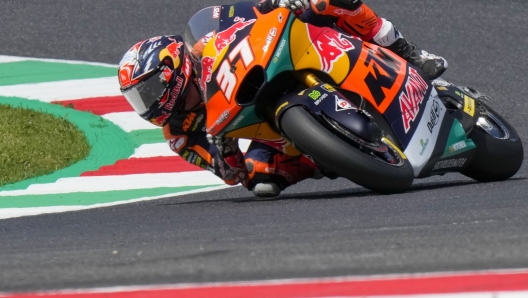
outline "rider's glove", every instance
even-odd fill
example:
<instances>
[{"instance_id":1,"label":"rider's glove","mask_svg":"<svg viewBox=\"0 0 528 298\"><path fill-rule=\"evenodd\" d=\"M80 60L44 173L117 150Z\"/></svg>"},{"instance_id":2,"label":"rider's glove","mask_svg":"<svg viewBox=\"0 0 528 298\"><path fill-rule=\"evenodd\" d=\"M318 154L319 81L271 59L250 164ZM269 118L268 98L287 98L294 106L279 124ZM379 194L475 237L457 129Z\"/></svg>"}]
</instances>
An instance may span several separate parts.
<instances>
[{"instance_id":1,"label":"rider's glove","mask_svg":"<svg viewBox=\"0 0 528 298\"><path fill-rule=\"evenodd\" d=\"M206 135L208 142L217 146L218 150L218 158L215 158L215 171L228 185L234 185L241 183L247 187L249 181L245 164L244 157L238 146L238 139L215 136L208 134Z\"/></svg>"},{"instance_id":2,"label":"rider's glove","mask_svg":"<svg viewBox=\"0 0 528 298\"><path fill-rule=\"evenodd\" d=\"M218 149L220 154L222 157L226 157L232 155L237 151L238 147L238 139L225 137L221 136L213 136L209 134L207 134L206 138L210 144L216 145Z\"/></svg>"},{"instance_id":3,"label":"rider's glove","mask_svg":"<svg viewBox=\"0 0 528 298\"><path fill-rule=\"evenodd\" d=\"M275 7L284 7L290 10L291 12L298 13L310 8L310 1L308 0L272 0L272 4L273 3Z\"/></svg>"},{"instance_id":4,"label":"rider's glove","mask_svg":"<svg viewBox=\"0 0 528 298\"><path fill-rule=\"evenodd\" d=\"M270 12L277 8L274 3L277 0L261 0L257 5L257 7L260 13L265 14Z\"/></svg>"}]
</instances>

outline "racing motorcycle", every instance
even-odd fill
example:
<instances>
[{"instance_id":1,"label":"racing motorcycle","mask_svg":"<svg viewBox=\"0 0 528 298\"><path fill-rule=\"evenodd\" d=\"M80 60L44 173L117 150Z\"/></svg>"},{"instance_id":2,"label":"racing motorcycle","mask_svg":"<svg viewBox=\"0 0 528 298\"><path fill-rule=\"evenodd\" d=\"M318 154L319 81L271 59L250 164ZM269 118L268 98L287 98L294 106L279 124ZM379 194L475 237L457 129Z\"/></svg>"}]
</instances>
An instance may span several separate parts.
<instances>
[{"instance_id":1,"label":"racing motorcycle","mask_svg":"<svg viewBox=\"0 0 528 298\"><path fill-rule=\"evenodd\" d=\"M495 181L508 179L518 171L523 161L523 148L520 138L512 126L486 103L487 97L473 88L457 86L442 79L431 81L417 68L388 50L366 42L333 28L322 28L303 23L285 9L278 9L266 14L260 14L252 2L242 2L231 5L211 7L201 10L189 21L185 34L188 50L200 69L198 80L207 108L207 130L212 135L248 139L264 143L292 156L303 154L311 158L328 177L344 177L357 184L380 193L395 193L404 191L412 185L414 179L454 172L459 172L478 181Z\"/></svg>"}]
</instances>

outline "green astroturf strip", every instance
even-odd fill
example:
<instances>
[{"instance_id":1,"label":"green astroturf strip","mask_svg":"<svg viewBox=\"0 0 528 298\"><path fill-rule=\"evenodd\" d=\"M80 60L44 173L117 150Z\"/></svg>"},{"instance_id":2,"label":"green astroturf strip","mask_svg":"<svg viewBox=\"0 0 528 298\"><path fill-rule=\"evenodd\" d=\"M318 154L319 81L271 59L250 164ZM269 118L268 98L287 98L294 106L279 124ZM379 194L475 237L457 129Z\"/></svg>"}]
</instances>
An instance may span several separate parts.
<instances>
[{"instance_id":1,"label":"green astroturf strip","mask_svg":"<svg viewBox=\"0 0 528 298\"><path fill-rule=\"evenodd\" d=\"M10 98L0 97L0 104L5 104L16 107L21 107L35 110L59 116L75 124L84 133L89 144L92 148L87 158L71 166L48 175L29 179L16 183L7 185L0 187L0 191L9 190L18 190L27 188L29 185L37 183L51 183L65 177L77 177L84 172L99 169L101 166L114 164L117 160L129 158L133 154L136 147L136 142L125 132L115 124L99 116L86 112L82 112L67 108L60 105L52 105L36 101L30 101L25 99L12 97Z\"/></svg>"},{"instance_id":2,"label":"green astroturf strip","mask_svg":"<svg viewBox=\"0 0 528 298\"><path fill-rule=\"evenodd\" d=\"M139 130L130 132L129 135L130 139L139 147L140 145L147 144L165 143L166 141L163 135L163 133L161 129L154 129L152 130Z\"/></svg>"},{"instance_id":3,"label":"green astroturf strip","mask_svg":"<svg viewBox=\"0 0 528 298\"><path fill-rule=\"evenodd\" d=\"M23 62L0 63L0 86L34 83L50 82L68 80L85 79L107 77L117 76L117 68L113 67L108 67L89 65L61 63L54 62L32 61L21 61Z\"/></svg>"},{"instance_id":4,"label":"green astroturf strip","mask_svg":"<svg viewBox=\"0 0 528 298\"><path fill-rule=\"evenodd\" d=\"M40 207L65 206L84 206L125 201L146 197L151 197L162 196L182 192L202 189L219 186L220 185L208 185L204 186L181 187L171 188L165 188L145 189L133 190L115 191L87 193L86 192L78 193L59 194L39 195L34 195L7 197L0 197L0 208L17 208Z\"/></svg>"}]
</instances>

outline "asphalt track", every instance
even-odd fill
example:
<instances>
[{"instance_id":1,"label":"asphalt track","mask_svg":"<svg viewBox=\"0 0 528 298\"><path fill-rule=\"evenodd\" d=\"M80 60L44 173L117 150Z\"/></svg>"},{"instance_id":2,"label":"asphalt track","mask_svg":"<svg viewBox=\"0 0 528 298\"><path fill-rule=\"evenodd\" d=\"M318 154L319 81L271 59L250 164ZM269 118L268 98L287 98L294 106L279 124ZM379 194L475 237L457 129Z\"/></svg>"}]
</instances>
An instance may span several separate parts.
<instances>
[{"instance_id":1,"label":"asphalt track","mask_svg":"<svg viewBox=\"0 0 528 298\"><path fill-rule=\"evenodd\" d=\"M514 268L528 268L528 190L526 165L514 178L504 182L479 184L456 174L416 181L411 191L401 195L380 196L343 180L311 180L289 188L278 201L255 202L250 193L240 188L87 211L29 217L0 221L0 291L20 291L88 287L289 278ZM445 79L473 86L494 98L491 105L508 118L524 140L528 140L528 127L524 119L528 110L526 75L528 41L526 37L528 4L525 0L441 0L406 0L392 1L372 0L367 2L380 14L392 20L406 36L428 50L446 57L451 64ZM95 0L57 1L2 0L0 4L0 54L103 62L117 64L122 54L137 41L151 36L182 32L185 22L192 13L201 7L230 1L150 1L124 0L100 1Z\"/></svg>"}]
</instances>

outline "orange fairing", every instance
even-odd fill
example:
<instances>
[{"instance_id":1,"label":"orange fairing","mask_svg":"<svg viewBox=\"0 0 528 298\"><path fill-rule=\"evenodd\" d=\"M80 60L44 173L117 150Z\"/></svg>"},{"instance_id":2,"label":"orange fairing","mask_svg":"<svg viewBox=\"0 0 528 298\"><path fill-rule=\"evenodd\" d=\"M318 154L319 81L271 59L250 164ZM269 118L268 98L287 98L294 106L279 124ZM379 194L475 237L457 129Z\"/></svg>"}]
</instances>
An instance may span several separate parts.
<instances>
[{"instance_id":1,"label":"orange fairing","mask_svg":"<svg viewBox=\"0 0 528 298\"><path fill-rule=\"evenodd\" d=\"M212 40L205 45L202 61L202 70L204 66L211 67L210 76L202 78L208 85L202 83L203 89L210 88L211 84L218 84L219 91L209 98L207 104L208 115L207 120L207 130L213 134L223 129L232 117L236 116L241 109L235 102L236 91L240 86L243 77L253 66L258 65L266 66L272 55L284 26L287 22L288 11L284 9L278 9L266 14L261 14L255 9L259 21L234 17L235 25L215 35ZM250 35L243 36L237 32L249 25L253 25ZM226 38L224 32L229 32L230 38ZM203 61L209 61L205 66Z\"/></svg>"},{"instance_id":2,"label":"orange fairing","mask_svg":"<svg viewBox=\"0 0 528 298\"><path fill-rule=\"evenodd\" d=\"M342 88L355 92L361 95L383 114L398 93L406 77L406 61L391 52L373 44L354 42L355 37L345 35L329 28L321 28L295 21L292 26L291 41L291 56L296 70L310 69L324 72L330 75L336 84L340 84ZM361 50L355 48L360 46ZM350 57L354 57L353 61Z\"/></svg>"},{"instance_id":3,"label":"orange fairing","mask_svg":"<svg viewBox=\"0 0 528 298\"><path fill-rule=\"evenodd\" d=\"M351 61L347 53L355 49L350 39L354 37L344 35L336 31L329 28L321 28L306 24L296 20L292 26L291 39L291 45L292 61L295 66L295 70L312 69L320 70L330 75L335 82L342 82L346 77L350 70Z\"/></svg>"},{"instance_id":4,"label":"orange fairing","mask_svg":"<svg viewBox=\"0 0 528 298\"><path fill-rule=\"evenodd\" d=\"M375 45L364 43L360 57L353 67L353 69L341 86L345 89L355 92L361 95L373 105L379 112L383 114L397 95L406 77L407 62L389 51ZM374 92L377 88L378 92Z\"/></svg>"},{"instance_id":5,"label":"orange fairing","mask_svg":"<svg viewBox=\"0 0 528 298\"><path fill-rule=\"evenodd\" d=\"M227 137L240 138L249 138L266 144L274 148L291 156L297 156L302 154L296 149L287 141L279 134L272 129L268 123L259 123L230 132L226 135Z\"/></svg>"}]
</instances>

